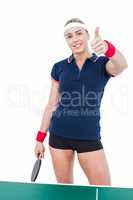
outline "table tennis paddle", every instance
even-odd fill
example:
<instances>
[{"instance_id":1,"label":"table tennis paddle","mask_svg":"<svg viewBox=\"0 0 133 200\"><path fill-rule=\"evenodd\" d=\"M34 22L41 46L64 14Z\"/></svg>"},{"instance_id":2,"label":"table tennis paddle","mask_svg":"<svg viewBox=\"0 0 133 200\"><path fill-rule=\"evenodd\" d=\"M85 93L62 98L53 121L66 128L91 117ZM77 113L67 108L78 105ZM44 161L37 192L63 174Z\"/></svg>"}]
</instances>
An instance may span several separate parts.
<instances>
[{"instance_id":1,"label":"table tennis paddle","mask_svg":"<svg viewBox=\"0 0 133 200\"><path fill-rule=\"evenodd\" d=\"M42 163L41 159L38 158L35 163L33 167L32 173L31 176L31 180L33 183L36 179L39 173L41 165L41 161Z\"/></svg>"}]
</instances>

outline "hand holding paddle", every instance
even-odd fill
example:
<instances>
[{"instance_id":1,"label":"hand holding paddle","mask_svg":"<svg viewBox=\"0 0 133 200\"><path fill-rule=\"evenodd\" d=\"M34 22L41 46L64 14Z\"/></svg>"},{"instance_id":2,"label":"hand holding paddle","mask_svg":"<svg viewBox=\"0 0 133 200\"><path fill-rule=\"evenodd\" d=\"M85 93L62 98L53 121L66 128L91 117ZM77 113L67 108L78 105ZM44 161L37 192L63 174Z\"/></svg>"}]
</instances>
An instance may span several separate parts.
<instances>
[{"instance_id":1,"label":"hand holding paddle","mask_svg":"<svg viewBox=\"0 0 133 200\"><path fill-rule=\"evenodd\" d=\"M35 154L38 159L44 158L45 147L44 147L43 143L37 141L36 143L35 150L34 149Z\"/></svg>"},{"instance_id":2,"label":"hand holding paddle","mask_svg":"<svg viewBox=\"0 0 133 200\"><path fill-rule=\"evenodd\" d=\"M35 150L35 154L37 158L37 159L33 167L32 173L31 176L31 180L33 183L36 179L39 173L42 161L41 158L44 158L44 154L45 148L43 144L44 143L38 142L37 141L35 148L34 152Z\"/></svg>"}]
</instances>

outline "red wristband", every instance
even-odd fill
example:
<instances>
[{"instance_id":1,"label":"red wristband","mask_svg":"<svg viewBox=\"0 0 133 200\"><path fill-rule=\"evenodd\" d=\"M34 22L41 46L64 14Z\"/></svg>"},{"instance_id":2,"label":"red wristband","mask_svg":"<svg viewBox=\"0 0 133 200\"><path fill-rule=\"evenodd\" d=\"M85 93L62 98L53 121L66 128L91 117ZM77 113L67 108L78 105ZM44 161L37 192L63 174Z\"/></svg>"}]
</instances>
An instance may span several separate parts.
<instances>
[{"instance_id":1,"label":"red wristband","mask_svg":"<svg viewBox=\"0 0 133 200\"><path fill-rule=\"evenodd\" d=\"M43 142L47 134L46 132L38 131L36 138L37 141L42 142Z\"/></svg>"},{"instance_id":2,"label":"red wristband","mask_svg":"<svg viewBox=\"0 0 133 200\"><path fill-rule=\"evenodd\" d=\"M115 54L116 50L115 46L106 40L104 40L107 44L108 45L108 49L107 50L104 54L108 57L111 57Z\"/></svg>"}]
</instances>

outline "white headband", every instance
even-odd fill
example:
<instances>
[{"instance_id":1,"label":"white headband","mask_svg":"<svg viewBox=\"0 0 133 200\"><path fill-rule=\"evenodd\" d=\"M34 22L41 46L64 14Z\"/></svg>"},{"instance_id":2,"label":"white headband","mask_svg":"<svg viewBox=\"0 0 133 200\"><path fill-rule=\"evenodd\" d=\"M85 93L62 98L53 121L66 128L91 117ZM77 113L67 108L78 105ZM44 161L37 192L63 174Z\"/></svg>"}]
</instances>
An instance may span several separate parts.
<instances>
[{"instance_id":1,"label":"white headband","mask_svg":"<svg viewBox=\"0 0 133 200\"><path fill-rule=\"evenodd\" d=\"M81 27L87 30L87 26L86 25L79 22L72 22L68 24L64 27L64 32L69 29L75 27Z\"/></svg>"}]
</instances>

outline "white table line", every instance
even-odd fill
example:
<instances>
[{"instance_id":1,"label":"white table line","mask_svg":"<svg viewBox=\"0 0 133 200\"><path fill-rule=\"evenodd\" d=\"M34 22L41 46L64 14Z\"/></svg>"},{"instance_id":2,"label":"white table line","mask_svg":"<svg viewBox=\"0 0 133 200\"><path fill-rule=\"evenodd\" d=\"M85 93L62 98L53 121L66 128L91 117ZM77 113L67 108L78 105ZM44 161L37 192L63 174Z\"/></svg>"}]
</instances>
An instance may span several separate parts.
<instances>
[{"instance_id":1,"label":"white table line","mask_svg":"<svg viewBox=\"0 0 133 200\"><path fill-rule=\"evenodd\" d=\"M96 200L100 199L99 198L98 193L99 192L97 187L96 189Z\"/></svg>"}]
</instances>

